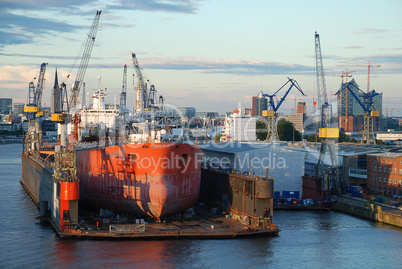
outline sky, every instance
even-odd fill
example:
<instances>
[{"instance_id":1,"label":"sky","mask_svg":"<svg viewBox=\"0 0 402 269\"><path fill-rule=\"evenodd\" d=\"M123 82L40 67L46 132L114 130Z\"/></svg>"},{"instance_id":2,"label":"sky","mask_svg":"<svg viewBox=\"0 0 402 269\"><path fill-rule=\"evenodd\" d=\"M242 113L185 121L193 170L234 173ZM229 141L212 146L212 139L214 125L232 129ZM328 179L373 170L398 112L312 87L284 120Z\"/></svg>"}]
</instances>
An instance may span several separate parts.
<instances>
[{"instance_id":1,"label":"sky","mask_svg":"<svg viewBox=\"0 0 402 269\"><path fill-rule=\"evenodd\" d=\"M288 81L288 77L297 81L306 96L302 96L296 89L292 90L278 112L285 114L292 113L296 102L304 101L310 114L314 109L313 102L317 97L314 36L315 31L319 32L326 78L326 87L330 102L335 102L337 98L333 94L340 88L342 71L350 71L352 76L363 91L367 91L367 75L369 60L371 64L370 88L383 93L383 114L402 115L402 18L402 0L364 1L329 1L213 0L198 1L188 0L126 0L100 1L72 0L68 1L48 0L0 0L0 97L13 98L13 102L26 103L29 83L38 75L41 63L48 62L45 78L45 87L42 105L50 107L50 96L57 67L60 82L64 82L71 87L78 70L79 60L73 69L75 60L92 24L97 10L103 10L95 44L84 80L87 92L100 88L107 88L109 102L113 104L115 96L121 93L124 63L128 65L128 105L132 106L134 98L132 76L135 72L132 64L131 53L135 53L146 77L164 97L166 104L195 107L199 112L212 111L221 113L236 109L240 101L242 107L251 108L251 98L260 92L272 94ZM277 94L278 99L283 96L287 86Z\"/></svg>"}]
</instances>

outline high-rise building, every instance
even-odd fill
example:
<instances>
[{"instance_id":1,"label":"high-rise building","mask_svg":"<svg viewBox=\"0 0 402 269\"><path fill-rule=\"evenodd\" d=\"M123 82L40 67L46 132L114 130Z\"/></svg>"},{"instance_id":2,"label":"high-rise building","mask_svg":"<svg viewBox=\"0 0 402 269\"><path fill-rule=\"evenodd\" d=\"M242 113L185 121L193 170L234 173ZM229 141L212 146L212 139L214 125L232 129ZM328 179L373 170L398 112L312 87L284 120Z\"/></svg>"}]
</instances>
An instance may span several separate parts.
<instances>
[{"instance_id":1,"label":"high-rise building","mask_svg":"<svg viewBox=\"0 0 402 269\"><path fill-rule=\"evenodd\" d=\"M12 98L0 98L0 113L6 113L11 114L12 112L13 107L12 104Z\"/></svg>"},{"instance_id":2,"label":"high-rise building","mask_svg":"<svg viewBox=\"0 0 402 269\"><path fill-rule=\"evenodd\" d=\"M298 102L297 105L296 113L301 113L306 114L306 103L304 102Z\"/></svg>"},{"instance_id":3,"label":"high-rise building","mask_svg":"<svg viewBox=\"0 0 402 269\"><path fill-rule=\"evenodd\" d=\"M267 109L268 102L267 98L263 96L262 92L257 95L259 96L254 96L252 100L253 100L252 107L252 116L254 117L258 117L262 116L262 111Z\"/></svg>"}]
</instances>

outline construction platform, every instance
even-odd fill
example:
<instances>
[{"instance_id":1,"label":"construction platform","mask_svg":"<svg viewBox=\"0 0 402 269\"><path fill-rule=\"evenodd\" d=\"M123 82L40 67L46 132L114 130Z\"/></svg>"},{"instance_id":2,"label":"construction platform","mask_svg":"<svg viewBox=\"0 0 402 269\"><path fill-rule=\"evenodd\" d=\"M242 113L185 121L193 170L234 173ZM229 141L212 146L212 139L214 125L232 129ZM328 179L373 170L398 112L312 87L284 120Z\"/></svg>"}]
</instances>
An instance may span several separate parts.
<instances>
[{"instance_id":1,"label":"construction platform","mask_svg":"<svg viewBox=\"0 0 402 269\"><path fill-rule=\"evenodd\" d=\"M120 223L100 224L97 227L97 220L86 220L79 225L63 231L58 230L54 224L53 227L61 238L113 239L132 240L183 239L228 239L235 238L256 237L277 236L280 231L276 225L271 224L267 227L260 227L252 225L243 225L234 215L229 215L215 214L207 210L197 208L195 216L189 219L159 223L155 222L147 222L141 219L141 223Z\"/></svg>"}]
</instances>

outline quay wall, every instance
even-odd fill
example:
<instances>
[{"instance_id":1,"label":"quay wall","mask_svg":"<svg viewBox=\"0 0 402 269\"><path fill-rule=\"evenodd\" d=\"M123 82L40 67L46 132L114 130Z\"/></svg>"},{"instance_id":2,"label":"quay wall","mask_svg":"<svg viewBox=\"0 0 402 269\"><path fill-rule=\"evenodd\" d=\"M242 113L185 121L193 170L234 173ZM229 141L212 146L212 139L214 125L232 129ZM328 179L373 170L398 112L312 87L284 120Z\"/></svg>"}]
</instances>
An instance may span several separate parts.
<instances>
[{"instance_id":1,"label":"quay wall","mask_svg":"<svg viewBox=\"0 0 402 269\"><path fill-rule=\"evenodd\" d=\"M402 214L396 214L386 211L382 211L382 207L378 205L370 204L369 206L363 205L358 205L351 203L347 201L343 201L339 200L335 206L335 210L344 212L361 217L377 221L402 228Z\"/></svg>"}]
</instances>

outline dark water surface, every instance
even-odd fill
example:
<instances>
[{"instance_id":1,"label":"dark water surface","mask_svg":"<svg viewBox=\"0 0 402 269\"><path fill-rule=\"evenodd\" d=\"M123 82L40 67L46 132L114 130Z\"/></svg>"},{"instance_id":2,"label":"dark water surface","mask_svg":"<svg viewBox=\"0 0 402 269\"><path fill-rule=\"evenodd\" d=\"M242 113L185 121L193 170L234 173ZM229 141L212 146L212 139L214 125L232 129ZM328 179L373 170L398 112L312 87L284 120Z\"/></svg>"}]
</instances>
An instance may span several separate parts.
<instances>
[{"instance_id":1,"label":"dark water surface","mask_svg":"<svg viewBox=\"0 0 402 269\"><path fill-rule=\"evenodd\" d=\"M41 225L36 218L40 213L19 182L21 175L21 144L0 145L0 268L126 268L332 268L402 268L402 229L335 212L295 212L275 211L274 220L281 230L279 237L229 240L177 240L155 241L129 241L67 240L57 238L52 228Z\"/></svg>"}]
</instances>

